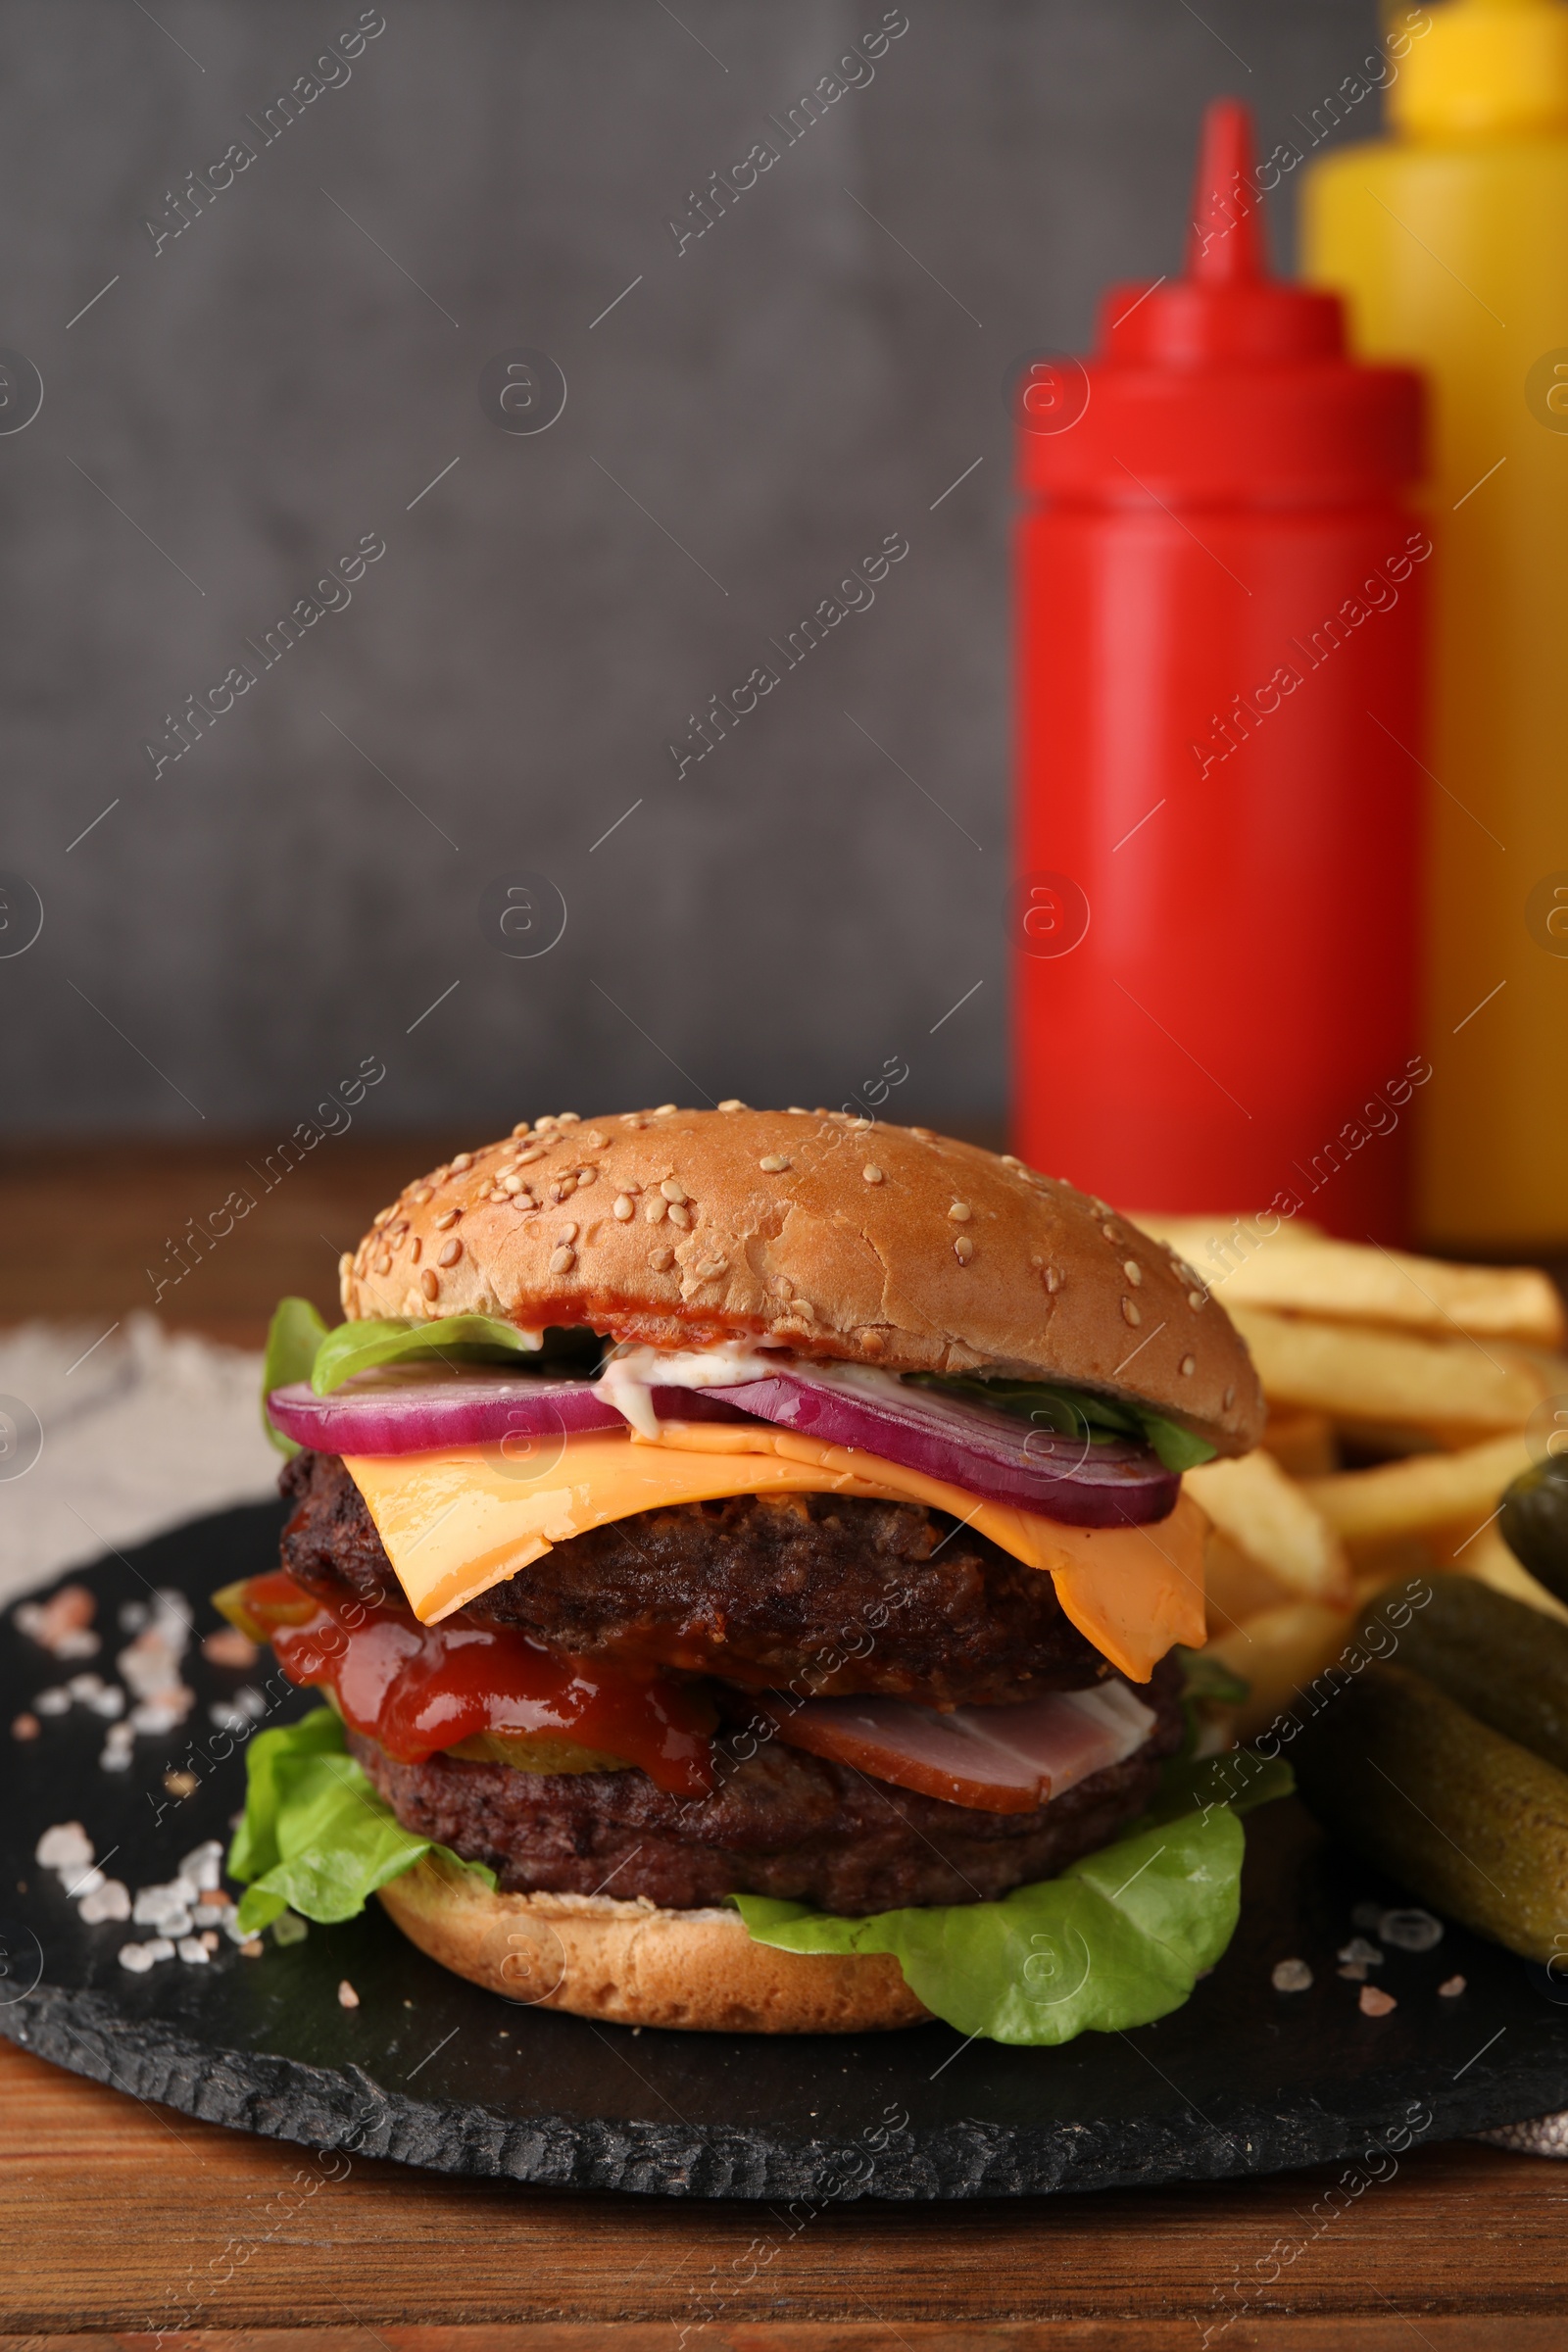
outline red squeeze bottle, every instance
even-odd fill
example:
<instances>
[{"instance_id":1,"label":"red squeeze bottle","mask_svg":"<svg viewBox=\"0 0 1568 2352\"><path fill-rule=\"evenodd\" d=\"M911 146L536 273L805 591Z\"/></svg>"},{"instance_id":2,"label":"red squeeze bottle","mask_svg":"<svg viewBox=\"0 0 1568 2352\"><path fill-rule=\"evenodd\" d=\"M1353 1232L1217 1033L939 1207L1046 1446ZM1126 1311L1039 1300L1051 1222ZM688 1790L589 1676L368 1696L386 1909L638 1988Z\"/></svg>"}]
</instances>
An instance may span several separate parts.
<instances>
[{"instance_id":1,"label":"red squeeze bottle","mask_svg":"<svg viewBox=\"0 0 1568 2352\"><path fill-rule=\"evenodd\" d=\"M1132 1211L1302 1214L1343 1235L1401 1237L1406 1196L1407 1106L1428 1068L1417 1050L1422 591L1432 544L1400 494L1421 470L1421 386L1413 371L1350 362L1339 298L1266 275L1247 108L1225 99L1207 109L1185 277L1110 288L1095 356L1031 368L1014 399L1024 511L1018 540L1020 769L1013 913L1017 1148L1025 1158Z\"/></svg>"}]
</instances>

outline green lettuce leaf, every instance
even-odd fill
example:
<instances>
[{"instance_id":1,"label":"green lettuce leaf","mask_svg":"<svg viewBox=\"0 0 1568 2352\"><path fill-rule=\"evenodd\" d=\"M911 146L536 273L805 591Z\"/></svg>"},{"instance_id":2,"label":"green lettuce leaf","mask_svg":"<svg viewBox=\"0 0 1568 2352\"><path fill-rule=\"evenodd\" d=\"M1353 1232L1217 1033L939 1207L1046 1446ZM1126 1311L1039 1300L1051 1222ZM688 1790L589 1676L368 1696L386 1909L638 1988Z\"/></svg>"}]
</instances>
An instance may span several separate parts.
<instances>
[{"instance_id":1,"label":"green lettuce leaf","mask_svg":"<svg viewBox=\"0 0 1568 2352\"><path fill-rule=\"evenodd\" d=\"M1236 1812L1290 1791L1290 1769L1250 1758L1252 1769L1238 1774L1234 1754L1167 1768L1156 1802L1129 1836L1068 1866L1059 1876L989 1902L899 1910L860 1919L838 1918L806 1903L744 1895L730 1897L756 1940L802 1953L886 1952L896 1956L906 1983L928 2009L963 2034L1014 2044L1057 2045L1088 2030L1122 2031L1153 2021L1179 2007L1226 1949L1238 1919L1245 1836Z\"/></svg>"},{"instance_id":2,"label":"green lettuce leaf","mask_svg":"<svg viewBox=\"0 0 1568 2352\"><path fill-rule=\"evenodd\" d=\"M446 1848L403 1829L358 1763L346 1754L342 1720L326 1706L296 1722L257 1735L247 1752L247 1804L227 1858L228 1874L248 1886L238 1908L237 1925L256 1934L288 1908L324 1925L357 1916L375 1889L433 1852L457 1869L472 1871L490 1889L497 1884L492 1870L464 1861Z\"/></svg>"},{"instance_id":3,"label":"green lettuce leaf","mask_svg":"<svg viewBox=\"0 0 1568 2352\"><path fill-rule=\"evenodd\" d=\"M388 1364L428 1360L500 1361L526 1355L536 1362L541 1352L534 1336L500 1318L468 1313L425 1321L411 1319L365 1319L345 1322L324 1335L309 1375L316 1395L326 1396L355 1375Z\"/></svg>"},{"instance_id":4,"label":"green lettuce leaf","mask_svg":"<svg viewBox=\"0 0 1568 2352\"><path fill-rule=\"evenodd\" d=\"M262 1416L264 1429L271 1445L290 1457L302 1449L273 1425L267 1408L267 1399L275 1389L309 1379L328 1328L312 1302L300 1297L287 1297L278 1302L270 1326L265 1351L262 1390Z\"/></svg>"},{"instance_id":5,"label":"green lettuce leaf","mask_svg":"<svg viewBox=\"0 0 1568 2352\"><path fill-rule=\"evenodd\" d=\"M1132 1398L1113 1398L1068 1385L927 1374L906 1375L912 1384L963 1395L1050 1429L1094 1443L1120 1437L1149 1445L1165 1468L1181 1473L1215 1457L1216 1447Z\"/></svg>"}]
</instances>

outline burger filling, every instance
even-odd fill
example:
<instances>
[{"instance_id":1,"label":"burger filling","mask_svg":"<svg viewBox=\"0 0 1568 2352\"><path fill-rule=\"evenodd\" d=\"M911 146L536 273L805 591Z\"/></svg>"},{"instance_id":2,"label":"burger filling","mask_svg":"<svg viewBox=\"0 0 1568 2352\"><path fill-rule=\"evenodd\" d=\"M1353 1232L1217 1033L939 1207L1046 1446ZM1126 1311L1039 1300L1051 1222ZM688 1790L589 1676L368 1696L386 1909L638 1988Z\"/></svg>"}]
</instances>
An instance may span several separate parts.
<instances>
[{"instance_id":1,"label":"burger filling","mask_svg":"<svg viewBox=\"0 0 1568 2352\"><path fill-rule=\"evenodd\" d=\"M349 1747L405 1829L493 1870L501 1888L646 1898L670 1909L711 1904L734 1892L803 1899L845 1915L985 1900L1056 1873L1143 1813L1182 1734L1178 1672L1165 1660L1143 1682L1118 1674L1064 1612L1054 1581L958 1518L916 1502L822 1493L734 1494L624 1515L557 1543L528 1567L427 1625L414 1614L356 1481L338 1456L307 1451L290 1460L280 1483L295 1506L283 1534L282 1568L224 1596L231 1615L272 1643L292 1679L320 1688L342 1716Z\"/></svg>"}]
</instances>

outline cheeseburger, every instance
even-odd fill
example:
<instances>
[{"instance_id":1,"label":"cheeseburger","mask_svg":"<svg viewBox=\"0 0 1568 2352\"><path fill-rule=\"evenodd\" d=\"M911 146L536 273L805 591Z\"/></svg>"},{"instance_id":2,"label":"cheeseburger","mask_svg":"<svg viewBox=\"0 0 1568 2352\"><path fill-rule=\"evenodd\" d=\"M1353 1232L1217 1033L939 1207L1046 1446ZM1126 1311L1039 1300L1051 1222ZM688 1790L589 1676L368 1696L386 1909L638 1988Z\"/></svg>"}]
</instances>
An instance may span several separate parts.
<instances>
[{"instance_id":1,"label":"cheeseburger","mask_svg":"<svg viewBox=\"0 0 1568 2352\"><path fill-rule=\"evenodd\" d=\"M974 2015L987 1970L1011 1971L1001 2003L1067 2001L1076 1936L1094 1975L1101 1907L1126 1903L1092 1997L1129 1970L1126 1919L1168 1958L1182 1902L1210 1904L1172 2007L1234 1925L1234 1886L1167 1831L1135 1874L1158 1917L1113 1884L1163 1781L1184 1740L1182 1652L1203 1643L1202 1514L1181 1491L1181 1469L1257 1442L1264 1408L1243 1342L1187 1266L1096 1198L964 1142L820 1110L758 1111L741 1104L539 1119L413 1182L341 1263L343 1323L329 1333L304 1301L286 1301L274 1326L267 1413L289 1458L280 1569L220 1594L220 1604L327 1704L252 1744L250 1806L231 1860L255 1925L285 1906L342 1919L373 1891L407 1936L441 1963L502 1993L630 2025L770 2032L855 2030ZM1066 1941L1035 1921L1072 1896Z\"/></svg>"}]
</instances>

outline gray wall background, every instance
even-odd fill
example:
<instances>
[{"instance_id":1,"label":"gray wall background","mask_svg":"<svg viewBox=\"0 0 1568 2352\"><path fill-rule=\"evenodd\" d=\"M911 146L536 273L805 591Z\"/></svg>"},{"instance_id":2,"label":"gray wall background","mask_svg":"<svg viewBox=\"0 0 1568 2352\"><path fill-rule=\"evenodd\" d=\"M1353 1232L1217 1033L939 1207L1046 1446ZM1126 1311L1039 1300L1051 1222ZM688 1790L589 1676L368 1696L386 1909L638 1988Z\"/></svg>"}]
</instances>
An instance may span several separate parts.
<instances>
[{"instance_id":1,"label":"gray wall background","mask_svg":"<svg viewBox=\"0 0 1568 2352\"><path fill-rule=\"evenodd\" d=\"M0 861L42 899L42 934L0 965L0 1108L11 1131L285 1129L367 1054L388 1065L361 1117L410 1127L665 1100L841 1101L892 1057L910 1066L890 1115L998 1117L1005 1098L1004 906L1008 833L1010 465L1004 375L1030 346L1084 347L1103 281L1177 269L1200 105L1220 90L1250 97L1267 148L1362 61L1376 36L1372 0L907 0L908 32L710 231L679 254L665 222L883 17L867 0L384 0L385 32L161 253L140 223L357 19L360 8L213 0L19 0L0 25L0 343L27 355L46 386L37 419L0 441L0 646L6 723ZM677 780L667 744L717 688L730 688L889 531L907 536L909 555L714 755ZM143 744L368 532L386 555L185 757L155 779ZM515 437L486 419L476 390L486 360L517 344L552 354L569 396L549 432ZM565 934L545 956L512 960L480 934L480 894L521 868L547 875L567 906ZM1287 260L1289 181L1271 229Z\"/></svg>"}]
</instances>

